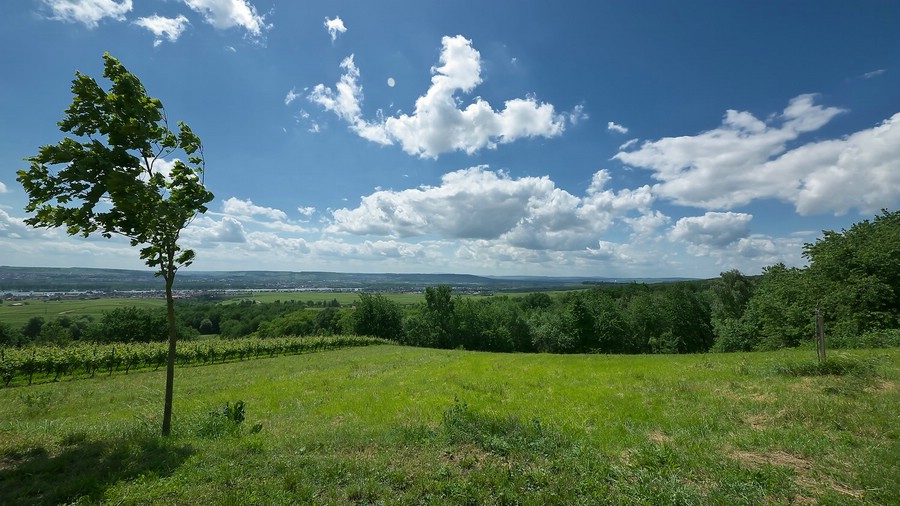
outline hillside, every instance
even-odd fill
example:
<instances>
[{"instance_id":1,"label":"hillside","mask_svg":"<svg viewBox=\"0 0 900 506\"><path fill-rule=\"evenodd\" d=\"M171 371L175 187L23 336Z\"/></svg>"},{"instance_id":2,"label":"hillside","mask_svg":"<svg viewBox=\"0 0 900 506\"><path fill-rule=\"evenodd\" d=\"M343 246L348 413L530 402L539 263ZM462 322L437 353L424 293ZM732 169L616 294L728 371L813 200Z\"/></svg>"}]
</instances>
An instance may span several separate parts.
<instances>
[{"instance_id":1,"label":"hillside","mask_svg":"<svg viewBox=\"0 0 900 506\"><path fill-rule=\"evenodd\" d=\"M463 274L435 273L406 274L400 273L355 273L264 271L194 271L186 269L178 274L176 288L181 290L278 289L316 289L339 290L356 289L370 291L421 291L427 286L450 285L457 291L520 291L566 289L597 283L657 282L681 280L674 278L541 277L537 276L507 277L488 277ZM161 281L149 270L73 268L17 267L0 266L0 293L8 291L60 291L161 290Z\"/></svg>"},{"instance_id":2,"label":"hillside","mask_svg":"<svg viewBox=\"0 0 900 506\"><path fill-rule=\"evenodd\" d=\"M119 502L164 504L287 503L485 504L500 503L567 504L627 503L677 504L895 504L900 502L900 433L896 408L900 403L900 349L832 354L829 374L812 377L812 350L748 354L664 356L572 356L499 354L377 346L368 348L179 369L176 383L174 436L158 438L163 372L123 374L0 390L0 503ZM230 422L236 402L245 401L242 425Z\"/></svg>"}]
</instances>

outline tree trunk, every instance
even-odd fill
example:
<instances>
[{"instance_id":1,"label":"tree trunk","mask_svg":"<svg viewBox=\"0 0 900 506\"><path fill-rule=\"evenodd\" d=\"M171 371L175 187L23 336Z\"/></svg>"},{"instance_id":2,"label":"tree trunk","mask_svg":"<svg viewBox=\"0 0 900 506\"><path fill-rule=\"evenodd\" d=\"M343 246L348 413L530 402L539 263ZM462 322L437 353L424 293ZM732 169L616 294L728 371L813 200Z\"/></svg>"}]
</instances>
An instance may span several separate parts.
<instances>
[{"instance_id":1,"label":"tree trunk","mask_svg":"<svg viewBox=\"0 0 900 506\"><path fill-rule=\"evenodd\" d=\"M172 413L173 395L174 371L176 352L176 331L174 305L174 300L172 290L174 279L174 271L170 268L165 276L165 282L167 313L168 332L169 342L167 364L164 409L162 428L162 435L167 436L170 434Z\"/></svg>"}]
</instances>

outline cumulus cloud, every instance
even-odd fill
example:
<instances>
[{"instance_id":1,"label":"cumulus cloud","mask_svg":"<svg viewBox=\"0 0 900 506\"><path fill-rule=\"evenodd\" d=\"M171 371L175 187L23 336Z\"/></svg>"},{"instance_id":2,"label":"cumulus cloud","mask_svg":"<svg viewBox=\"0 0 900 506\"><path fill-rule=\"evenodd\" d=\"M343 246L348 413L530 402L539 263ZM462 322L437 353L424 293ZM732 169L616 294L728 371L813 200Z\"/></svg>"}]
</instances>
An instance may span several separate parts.
<instances>
[{"instance_id":1,"label":"cumulus cloud","mask_svg":"<svg viewBox=\"0 0 900 506\"><path fill-rule=\"evenodd\" d=\"M765 266L781 262L789 266L805 266L805 261L802 257L802 251L805 240L799 236L781 237L774 237L763 234L750 234L722 247L711 247L703 245L692 245L687 248L688 252L697 257L703 257L712 258L716 266L723 270L737 269L746 273L757 273Z\"/></svg>"},{"instance_id":2,"label":"cumulus cloud","mask_svg":"<svg viewBox=\"0 0 900 506\"><path fill-rule=\"evenodd\" d=\"M7 212L0 208L0 237L12 238L16 239L26 237L32 229L26 224L23 219L10 216Z\"/></svg>"},{"instance_id":3,"label":"cumulus cloud","mask_svg":"<svg viewBox=\"0 0 900 506\"><path fill-rule=\"evenodd\" d=\"M774 198L793 203L799 212L806 214L828 210L843 212L853 206L865 211L896 201L900 191L897 183L900 146L895 140L900 133L900 116L895 115L876 128L861 131L842 139L809 143L789 150L789 144L797 140L801 134L819 129L844 110L834 107L824 107L815 103L815 95L806 94L792 99L784 111L767 122L756 118L751 113L729 110L718 128L693 136L671 137L645 142L635 151L620 151L614 158L628 165L652 170L658 182L653 191L680 204L710 209L727 209L747 204L755 199ZM854 184L837 191L836 182L855 178ZM831 205L825 201L833 196Z\"/></svg>"},{"instance_id":4,"label":"cumulus cloud","mask_svg":"<svg viewBox=\"0 0 900 506\"><path fill-rule=\"evenodd\" d=\"M181 35L190 24L187 18L183 15L179 15L175 18L169 18L153 14L153 16L137 18L133 23L146 29L155 34L154 47L160 46L164 39L172 43L176 42Z\"/></svg>"},{"instance_id":5,"label":"cumulus cloud","mask_svg":"<svg viewBox=\"0 0 900 506\"><path fill-rule=\"evenodd\" d=\"M318 104L327 110L333 112L356 128L364 128L366 123L361 117L362 88L358 83L360 73L354 62L354 55L350 55L341 62L340 67L345 71L340 80L335 86L334 90L321 84L316 85L308 96L309 101Z\"/></svg>"},{"instance_id":6,"label":"cumulus cloud","mask_svg":"<svg viewBox=\"0 0 900 506\"><path fill-rule=\"evenodd\" d=\"M118 21L122 21L126 19L125 15L132 10L132 0L43 0L43 4L50 9L50 19L74 23L81 23L90 28L95 28L102 19L109 18Z\"/></svg>"},{"instance_id":7,"label":"cumulus cloud","mask_svg":"<svg viewBox=\"0 0 900 506\"><path fill-rule=\"evenodd\" d=\"M421 259L428 256L426 245L392 240L364 241L360 243L349 243L344 241L331 239L324 239L311 244L310 250L313 254L324 257L330 257L341 258L346 260L381 261L388 260L400 260Z\"/></svg>"},{"instance_id":8,"label":"cumulus cloud","mask_svg":"<svg viewBox=\"0 0 900 506\"><path fill-rule=\"evenodd\" d=\"M333 19L325 18L324 25L331 38L332 42L335 42L338 34L344 34L347 30L341 18L337 16Z\"/></svg>"},{"instance_id":9,"label":"cumulus cloud","mask_svg":"<svg viewBox=\"0 0 900 506\"><path fill-rule=\"evenodd\" d=\"M352 55L340 63L344 73L333 89L319 83L308 96L309 100L334 113L349 124L352 131L365 139L385 145L399 144L406 153L424 158L437 158L440 154L453 151L462 151L471 154L485 148L492 149L498 145L529 137L556 137L565 129L566 116L556 112L553 105L540 102L532 96L507 100L502 110L496 110L486 101L479 97L463 109L456 93L470 93L482 82L480 53L472 47L471 41L460 36L442 38L441 66L432 68L432 83L426 93L417 99L413 113L386 117L381 110L374 121L363 119L361 111L363 89L359 82L360 74Z\"/></svg>"},{"instance_id":10,"label":"cumulus cloud","mask_svg":"<svg viewBox=\"0 0 900 506\"><path fill-rule=\"evenodd\" d=\"M596 172L584 196L578 197L559 188L547 177L526 177L514 179L502 171L491 171L484 165L444 174L440 186L426 186L398 191L381 190L362 198L359 206L353 209L344 208L333 211L329 231L359 235L387 236L400 238L433 235L452 240L483 240L498 241L511 247L532 250L549 250L572 251L595 245L602 234L619 218L635 213L647 213L654 199L648 186L639 189L614 191L604 188L610 177L607 171Z\"/></svg>"},{"instance_id":11,"label":"cumulus cloud","mask_svg":"<svg viewBox=\"0 0 900 506\"><path fill-rule=\"evenodd\" d=\"M622 220L632 228L632 239L645 239L654 238L659 239L658 230L667 225L671 221L670 217L657 210L654 210L636 217L627 217Z\"/></svg>"},{"instance_id":12,"label":"cumulus cloud","mask_svg":"<svg viewBox=\"0 0 900 506\"><path fill-rule=\"evenodd\" d=\"M721 212L708 212L702 216L680 218L669 233L670 238L676 241L681 241L693 246L703 248L723 248L743 238L747 237L750 233L749 224L753 216L745 213Z\"/></svg>"},{"instance_id":13,"label":"cumulus cloud","mask_svg":"<svg viewBox=\"0 0 900 506\"><path fill-rule=\"evenodd\" d=\"M303 225L304 222L289 220L287 214L280 209L256 205L250 200L244 200L232 197L222 201L222 213L209 213L211 214L224 216L237 221L243 225L257 229L261 227L267 229L290 234L300 234L312 232L316 230ZM251 233L247 237L253 237Z\"/></svg>"},{"instance_id":14,"label":"cumulus cloud","mask_svg":"<svg viewBox=\"0 0 900 506\"><path fill-rule=\"evenodd\" d=\"M246 233L243 226L238 220L226 216L219 221L207 220L197 223L191 227L191 233L188 234L191 239L198 240L202 243L243 243L247 242Z\"/></svg>"},{"instance_id":15,"label":"cumulus cloud","mask_svg":"<svg viewBox=\"0 0 900 506\"><path fill-rule=\"evenodd\" d=\"M315 207L298 207L297 210L300 214L306 217L310 217L311 216L315 213L316 209Z\"/></svg>"},{"instance_id":16,"label":"cumulus cloud","mask_svg":"<svg viewBox=\"0 0 900 506\"><path fill-rule=\"evenodd\" d=\"M608 130L619 133L624 134L628 133L629 129L622 125L616 123L612 121L609 121L607 127Z\"/></svg>"},{"instance_id":17,"label":"cumulus cloud","mask_svg":"<svg viewBox=\"0 0 900 506\"><path fill-rule=\"evenodd\" d=\"M310 249L306 240L300 237L287 236L284 232L293 232L279 229L277 232L254 230L254 222L231 216L218 217L205 215L195 220L183 233L186 246L204 249L203 257L220 258L232 265L236 262L242 262L257 269L261 265L276 266L297 255L309 253ZM260 258L261 251L270 254L264 260Z\"/></svg>"},{"instance_id":18,"label":"cumulus cloud","mask_svg":"<svg viewBox=\"0 0 900 506\"><path fill-rule=\"evenodd\" d=\"M182 0L186 5L203 16L205 22L218 29L226 29L238 27L243 28L251 38L260 38L272 26L265 23L265 16L258 15L255 6L247 0Z\"/></svg>"},{"instance_id":19,"label":"cumulus cloud","mask_svg":"<svg viewBox=\"0 0 900 506\"><path fill-rule=\"evenodd\" d=\"M180 161L178 158L169 159L163 158L158 158L153 161L151 167L152 173L162 175L167 181L170 180L170 175L176 163ZM141 181L148 182L150 178L149 174L145 172L141 172L138 177Z\"/></svg>"},{"instance_id":20,"label":"cumulus cloud","mask_svg":"<svg viewBox=\"0 0 900 506\"><path fill-rule=\"evenodd\" d=\"M5 193L6 193L9 191L5 184L2 182L0 182L0 194Z\"/></svg>"},{"instance_id":21,"label":"cumulus cloud","mask_svg":"<svg viewBox=\"0 0 900 506\"><path fill-rule=\"evenodd\" d=\"M778 196L794 204L797 211L803 215L826 213L844 214L855 208L863 213L872 214L883 208L894 208L900 205L900 112L873 128L860 131L843 138L812 143L797 148L766 164L764 171L774 177L782 175L786 190Z\"/></svg>"},{"instance_id":22,"label":"cumulus cloud","mask_svg":"<svg viewBox=\"0 0 900 506\"><path fill-rule=\"evenodd\" d=\"M277 220L286 220L287 216L285 212L278 209L256 205L250 200L243 200L233 197L223 201L223 211L225 214L242 217L262 217Z\"/></svg>"}]
</instances>

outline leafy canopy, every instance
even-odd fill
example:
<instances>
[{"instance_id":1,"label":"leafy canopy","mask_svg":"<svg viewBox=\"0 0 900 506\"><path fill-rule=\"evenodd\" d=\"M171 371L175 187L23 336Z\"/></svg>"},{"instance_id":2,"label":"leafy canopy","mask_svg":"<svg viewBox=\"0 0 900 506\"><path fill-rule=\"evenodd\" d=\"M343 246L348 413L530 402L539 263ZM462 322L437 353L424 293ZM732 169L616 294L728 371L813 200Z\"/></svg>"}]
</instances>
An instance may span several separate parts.
<instances>
[{"instance_id":1,"label":"leafy canopy","mask_svg":"<svg viewBox=\"0 0 900 506\"><path fill-rule=\"evenodd\" d=\"M840 321L840 331L853 336L874 329L887 329L900 327L900 211L884 210L872 220L863 220L840 232L823 231L823 236L814 243L805 245L803 254L810 262L809 273L820 288L821 302L832 318Z\"/></svg>"},{"instance_id":2,"label":"leafy canopy","mask_svg":"<svg viewBox=\"0 0 900 506\"><path fill-rule=\"evenodd\" d=\"M35 227L65 227L69 234L87 236L96 231L108 238L115 234L130 238L132 246L142 245L140 256L149 266L158 268L160 276L171 277L179 265L189 265L194 257L193 250L182 250L177 243L180 233L214 196L203 185L204 159L200 140L185 123L177 122L177 131L171 131L162 102L148 96L142 82L107 52L104 56L104 77L113 83L107 93L93 78L77 72L72 85L74 100L58 124L61 131L71 134L55 145L41 146L38 155L25 159L31 163L30 169L18 171L18 179L30 197L25 211L36 213L25 222ZM187 157L187 162L174 157L180 155Z\"/></svg>"}]
</instances>

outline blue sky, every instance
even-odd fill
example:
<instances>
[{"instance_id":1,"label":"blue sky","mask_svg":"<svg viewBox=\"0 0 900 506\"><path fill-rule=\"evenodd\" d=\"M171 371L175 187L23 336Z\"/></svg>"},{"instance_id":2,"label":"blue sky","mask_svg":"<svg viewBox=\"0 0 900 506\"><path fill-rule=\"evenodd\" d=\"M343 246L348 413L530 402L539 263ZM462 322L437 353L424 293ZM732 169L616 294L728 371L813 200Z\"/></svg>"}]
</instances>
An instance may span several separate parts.
<instances>
[{"instance_id":1,"label":"blue sky","mask_svg":"<svg viewBox=\"0 0 900 506\"><path fill-rule=\"evenodd\" d=\"M63 139L56 125L71 102L70 83L77 69L102 81L102 54L107 50L143 81L150 95L162 100L170 119L186 121L204 142L208 186L217 197L183 234L183 244L198 251L192 270L324 270L348 272L450 272L495 275L670 276L711 277L735 267L751 275L776 262L802 266L801 249L824 229L838 230L900 203L900 3L889 1L694 2L532 1L389 2L232 0L21 0L5 5L0 30L0 265L145 268L124 239L70 238L61 230L32 229L24 225L26 196L14 175L40 147Z\"/></svg>"}]
</instances>

